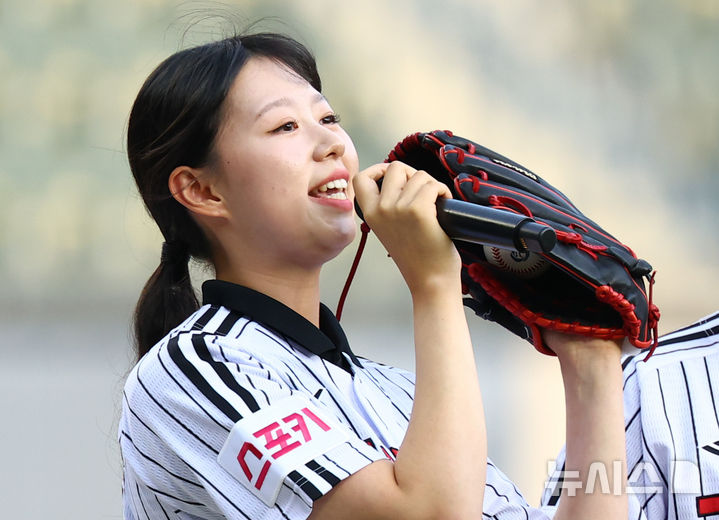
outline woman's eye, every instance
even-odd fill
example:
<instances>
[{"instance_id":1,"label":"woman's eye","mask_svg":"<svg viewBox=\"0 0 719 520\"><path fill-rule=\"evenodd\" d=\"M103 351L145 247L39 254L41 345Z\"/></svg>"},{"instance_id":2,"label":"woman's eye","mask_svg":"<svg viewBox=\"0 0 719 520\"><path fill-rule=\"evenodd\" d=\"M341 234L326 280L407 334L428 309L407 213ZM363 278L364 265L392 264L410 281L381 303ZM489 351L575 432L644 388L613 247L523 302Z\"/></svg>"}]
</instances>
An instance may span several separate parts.
<instances>
[{"instance_id":1,"label":"woman's eye","mask_svg":"<svg viewBox=\"0 0 719 520\"><path fill-rule=\"evenodd\" d=\"M340 116L337 114L330 114L321 119L322 124L338 124L340 121Z\"/></svg>"},{"instance_id":2,"label":"woman's eye","mask_svg":"<svg viewBox=\"0 0 719 520\"><path fill-rule=\"evenodd\" d=\"M275 133L290 132L296 129L297 129L298 126L296 122L292 121L293 122L288 122L281 125L272 131L272 133Z\"/></svg>"}]
</instances>

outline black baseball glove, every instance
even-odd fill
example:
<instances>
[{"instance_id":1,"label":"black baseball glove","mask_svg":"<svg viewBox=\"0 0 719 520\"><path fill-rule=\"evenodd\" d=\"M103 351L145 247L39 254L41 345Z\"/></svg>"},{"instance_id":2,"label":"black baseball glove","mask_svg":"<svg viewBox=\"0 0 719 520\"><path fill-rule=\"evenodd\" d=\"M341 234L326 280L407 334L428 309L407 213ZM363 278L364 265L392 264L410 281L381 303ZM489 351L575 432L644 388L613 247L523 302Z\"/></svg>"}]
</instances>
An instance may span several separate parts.
<instances>
[{"instance_id":1,"label":"black baseball glove","mask_svg":"<svg viewBox=\"0 0 719 520\"><path fill-rule=\"evenodd\" d=\"M520 247L513 250L455 240L463 262L462 274L466 305L483 318L497 322L534 345L542 353L553 354L542 342L540 328L608 339L627 337L636 348L648 348L655 344L660 313L651 300L652 267L578 210L567 197L528 169L478 144L445 131L411 134L390 151L387 161L397 160L427 172L450 188L454 198L528 217L553 229L558 241L548 252L533 253ZM648 296L645 281L650 288Z\"/></svg>"}]
</instances>

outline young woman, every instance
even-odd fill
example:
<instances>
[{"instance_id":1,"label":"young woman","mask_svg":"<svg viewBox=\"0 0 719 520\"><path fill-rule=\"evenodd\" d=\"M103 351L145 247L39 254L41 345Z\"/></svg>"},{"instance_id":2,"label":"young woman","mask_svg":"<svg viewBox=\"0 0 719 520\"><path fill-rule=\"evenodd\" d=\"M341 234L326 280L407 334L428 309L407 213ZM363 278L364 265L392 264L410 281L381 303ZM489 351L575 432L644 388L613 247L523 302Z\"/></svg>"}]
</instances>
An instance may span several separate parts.
<instances>
[{"instance_id":1,"label":"young woman","mask_svg":"<svg viewBox=\"0 0 719 520\"><path fill-rule=\"evenodd\" d=\"M294 40L277 34L257 34L227 39L179 52L161 63L144 84L133 106L128 129L128 156L138 189L165 239L160 264L142 292L136 311L138 362L126 382L120 432L124 469L125 518L365 519L548 518L556 512L531 508L502 473L487 460L484 416L471 344L461 300L459 255L437 223L433 202L450 194L442 184L402 163L376 164L359 173L356 150L322 92L312 54ZM355 357L334 315L319 302L319 270L354 239L356 223L352 204L355 194L368 221L402 273L412 296L417 375ZM582 482L594 462L610 467L624 459L620 354L616 343L546 334L545 339L558 355L566 388L567 424L567 470L578 470ZM578 486L562 501L555 518L625 518L627 500L621 495ZM203 306L198 305L187 273L190 256L211 262L217 277L203 285ZM381 193L375 181L384 178Z\"/></svg>"}]
</instances>

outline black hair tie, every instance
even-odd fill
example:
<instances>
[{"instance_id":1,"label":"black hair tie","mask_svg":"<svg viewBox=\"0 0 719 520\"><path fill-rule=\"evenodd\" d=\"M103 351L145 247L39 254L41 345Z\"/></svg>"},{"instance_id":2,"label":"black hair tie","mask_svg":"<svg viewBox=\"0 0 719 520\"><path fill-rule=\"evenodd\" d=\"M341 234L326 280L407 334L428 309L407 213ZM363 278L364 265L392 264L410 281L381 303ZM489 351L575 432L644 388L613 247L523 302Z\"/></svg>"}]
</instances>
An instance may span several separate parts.
<instances>
[{"instance_id":1,"label":"black hair tie","mask_svg":"<svg viewBox=\"0 0 719 520\"><path fill-rule=\"evenodd\" d=\"M188 263L190 255L188 246L182 241L176 239L163 242L161 254L161 263Z\"/></svg>"}]
</instances>

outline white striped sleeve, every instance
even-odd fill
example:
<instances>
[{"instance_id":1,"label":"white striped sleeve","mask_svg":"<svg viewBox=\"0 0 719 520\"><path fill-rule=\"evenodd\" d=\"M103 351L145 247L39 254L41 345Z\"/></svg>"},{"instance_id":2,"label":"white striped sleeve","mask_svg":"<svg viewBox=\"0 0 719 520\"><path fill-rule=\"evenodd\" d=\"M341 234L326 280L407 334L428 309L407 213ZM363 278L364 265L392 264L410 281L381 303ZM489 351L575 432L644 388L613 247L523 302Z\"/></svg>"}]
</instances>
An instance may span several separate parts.
<instances>
[{"instance_id":1,"label":"white striped sleeve","mask_svg":"<svg viewBox=\"0 0 719 520\"><path fill-rule=\"evenodd\" d=\"M298 385L292 386L271 367L246 354L222 348L217 336L206 331L223 323L223 317L216 314L201 328L176 335L146 355L127 381L120 436L125 464L125 503L137 518L164 518L163 508L183 511L205 518L265 518L269 519L306 518L311 511L311 504L343 479L384 455L361 440L341 417L335 416ZM268 506L218 463L218 458L235 425L260 413L271 412L278 402L292 395L299 395L314 407L317 421L336 424L344 436L342 442L292 466L283 479L274 505ZM261 441L277 452L273 439L281 435L288 435L286 443L305 441L313 434L313 417L282 416L278 418L279 429L268 432L265 438L255 436L244 440L262 448ZM258 470L247 466L253 483L257 484ZM225 324L239 334L242 327ZM261 459L249 457L247 461L259 463Z\"/></svg>"},{"instance_id":2,"label":"white striped sleeve","mask_svg":"<svg viewBox=\"0 0 719 520\"><path fill-rule=\"evenodd\" d=\"M490 461L487 462L487 469L486 484L484 494L483 513L482 518L496 520L545 520L550 519L554 516L555 508L551 507L533 507L528 504L522 494L508 477Z\"/></svg>"}]
</instances>

